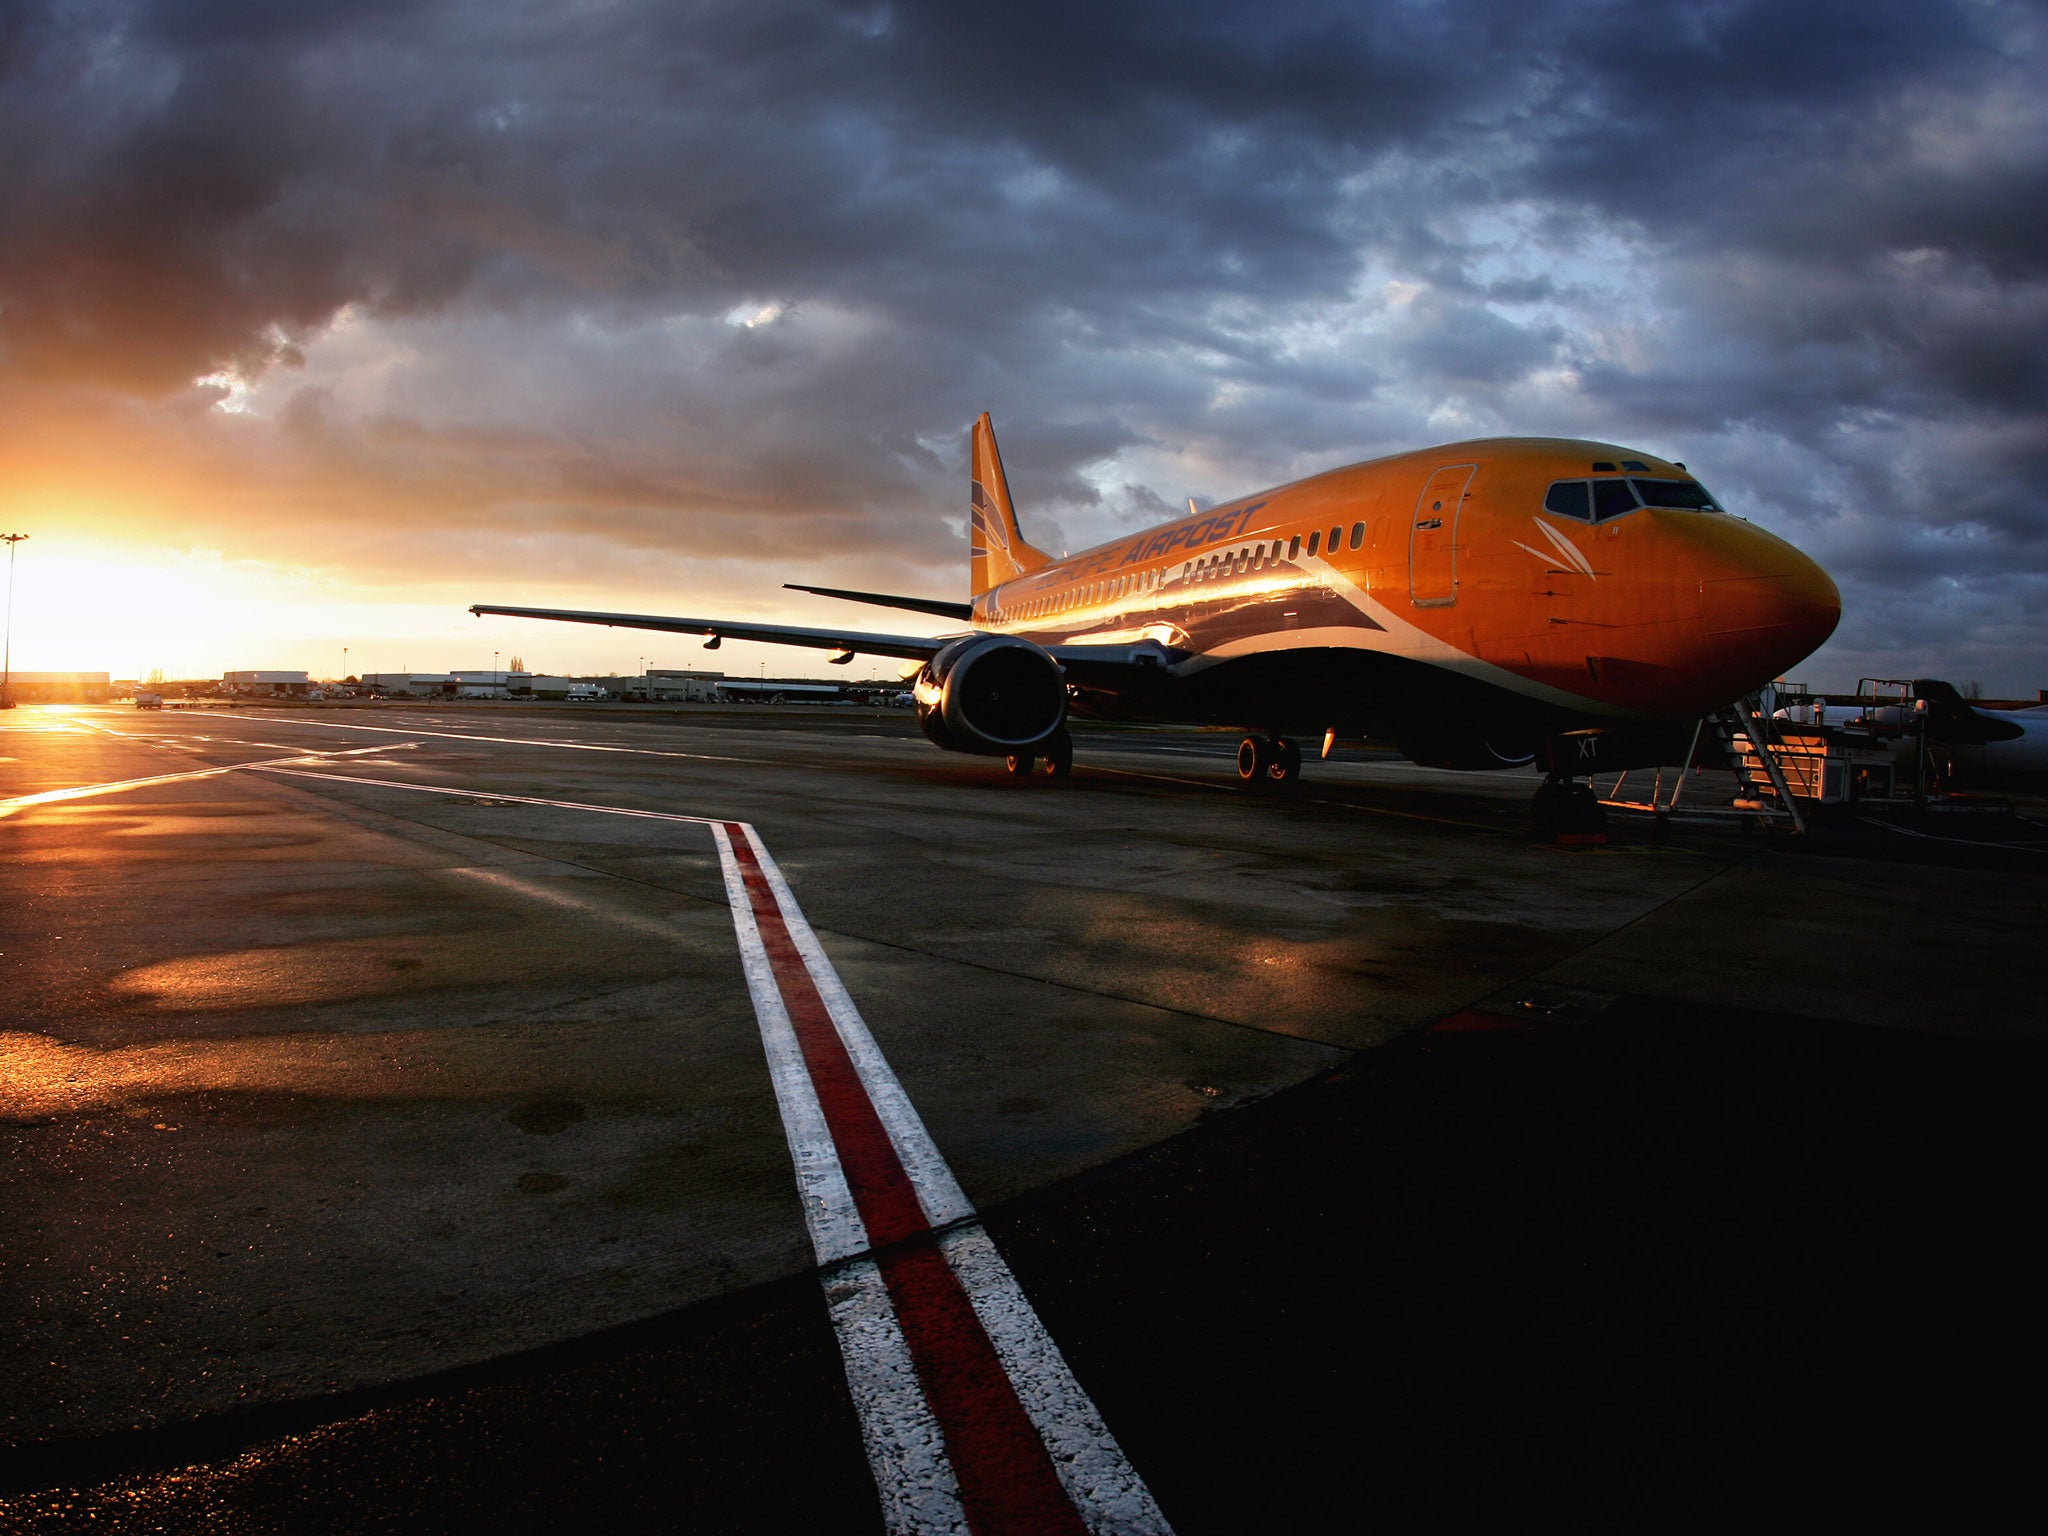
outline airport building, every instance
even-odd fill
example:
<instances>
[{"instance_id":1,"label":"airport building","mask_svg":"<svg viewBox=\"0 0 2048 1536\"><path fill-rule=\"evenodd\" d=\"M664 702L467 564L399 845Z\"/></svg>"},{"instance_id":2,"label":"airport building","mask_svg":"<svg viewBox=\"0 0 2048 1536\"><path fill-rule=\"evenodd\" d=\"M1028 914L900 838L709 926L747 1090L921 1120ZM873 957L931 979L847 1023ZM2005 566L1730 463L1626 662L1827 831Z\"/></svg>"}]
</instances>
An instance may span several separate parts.
<instances>
[{"instance_id":1,"label":"airport building","mask_svg":"<svg viewBox=\"0 0 2048 1536\"><path fill-rule=\"evenodd\" d=\"M521 695L533 677L531 673L484 669L426 673L365 673L360 675L359 686L391 696L421 698L488 698Z\"/></svg>"},{"instance_id":2,"label":"airport building","mask_svg":"<svg viewBox=\"0 0 2048 1536\"><path fill-rule=\"evenodd\" d=\"M314 687L306 671L270 670L235 670L223 673L222 688L229 694L244 697L305 697Z\"/></svg>"},{"instance_id":3,"label":"airport building","mask_svg":"<svg viewBox=\"0 0 2048 1536\"><path fill-rule=\"evenodd\" d=\"M8 674L7 690L17 703L105 703L111 695L110 673L103 671L17 671Z\"/></svg>"}]
</instances>

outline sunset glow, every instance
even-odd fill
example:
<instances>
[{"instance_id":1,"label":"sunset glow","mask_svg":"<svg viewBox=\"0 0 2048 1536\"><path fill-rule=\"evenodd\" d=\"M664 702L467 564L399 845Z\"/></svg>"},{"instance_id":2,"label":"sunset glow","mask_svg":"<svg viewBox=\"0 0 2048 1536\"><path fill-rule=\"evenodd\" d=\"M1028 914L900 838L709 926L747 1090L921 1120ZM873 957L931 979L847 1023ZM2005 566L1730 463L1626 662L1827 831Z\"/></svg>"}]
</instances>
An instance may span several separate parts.
<instances>
[{"instance_id":1,"label":"sunset glow","mask_svg":"<svg viewBox=\"0 0 2048 1536\"><path fill-rule=\"evenodd\" d=\"M1347 21L1224 7L1183 35L1125 14L1048 18L1005 42L1006 91L962 93L957 64L982 48L974 20L911 8L844 30L805 10L763 30L677 29L664 7L571 8L541 17L439 5L281 16L220 52L233 32L59 10L29 32L0 117L0 143L49 146L0 195L0 531L24 532L14 653L21 666L205 676L248 667L447 670L515 646L547 666L616 671L644 649L618 637L485 634L463 611L478 601L847 624L854 610L780 590L789 580L958 600L965 586L966 431L982 409L996 416L1026 529L1046 549L1081 548L1265 484L1458 437L1547 434L1628 442L1685 461L1737 511L1809 551L1842 582L1845 619L1805 680L1847 687L1860 675L1970 677L2009 694L2048 682L2048 560L2036 490L2048 445L2039 353L2048 293L2024 211L2038 205L2048 113L2036 85L2040 32L2023 7L1729 8L1642 23L1660 45L1651 91L1598 10L1559 0L1465 27L1427 6ZM818 674L819 658L782 651L725 665Z\"/></svg>"}]
</instances>

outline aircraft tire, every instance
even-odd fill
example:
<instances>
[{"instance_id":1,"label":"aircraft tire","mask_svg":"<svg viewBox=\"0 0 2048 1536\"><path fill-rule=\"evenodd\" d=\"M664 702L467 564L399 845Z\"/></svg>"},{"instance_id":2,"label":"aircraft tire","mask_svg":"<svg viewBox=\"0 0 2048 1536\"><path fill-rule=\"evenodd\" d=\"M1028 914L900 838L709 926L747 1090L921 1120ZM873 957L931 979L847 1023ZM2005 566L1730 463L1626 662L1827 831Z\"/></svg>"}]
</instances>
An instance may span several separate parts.
<instances>
[{"instance_id":1,"label":"aircraft tire","mask_svg":"<svg viewBox=\"0 0 2048 1536\"><path fill-rule=\"evenodd\" d=\"M1274 748L1264 737L1248 736L1241 741L1237 756L1237 771L1240 779L1245 785L1255 787L1266 777L1274 759Z\"/></svg>"},{"instance_id":2,"label":"aircraft tire","mask_svg":"<svg viewBox=\"0 0 2048 1536\"><path fill-rule=\"evenodd\" d=\"M1036 756L1029 754L1012 754L1006 757L1007 772L1013 777L1029 777L1035 770L1037 763Z\"/></svg>"},{"instance_id":3,"label":"aircraft tire","mask_svg":"<svg viewBox=\"0 0 2048 1536\"><path fill-rule=\"evenodd\" d=\"M1071 737L1064 729L1048 743L1044 756L1045 772L1056 779L1067 777L1071 772L1073 761L1073 745Z\"/></svg>"},{"instance_id":4,"label":"aircraft tire","mask_svg":"<svg viewBox=\"0 0 2048 1536\"><path fill-rule=\"evenodd\" d=\"M1279 737L1272 744L1272 757L1267 769L1267 777L1275 783L1294 783L1299 779L1302 761L1300 744L1291 738Z\"/></svg>"},{"instance_id":5,"label":"aircraft tire","mask_svg":"<svg viewBox=\"0 0 2048 1536\"><path fill-rule=\"evenodd\" d=\"M1606 827L1606 812L1591 785L1547 778L1535 793L1531 809L1531 835L1537 841L1554 841L1561 834L1601 833Z\"/></svg>"}]
</instances>

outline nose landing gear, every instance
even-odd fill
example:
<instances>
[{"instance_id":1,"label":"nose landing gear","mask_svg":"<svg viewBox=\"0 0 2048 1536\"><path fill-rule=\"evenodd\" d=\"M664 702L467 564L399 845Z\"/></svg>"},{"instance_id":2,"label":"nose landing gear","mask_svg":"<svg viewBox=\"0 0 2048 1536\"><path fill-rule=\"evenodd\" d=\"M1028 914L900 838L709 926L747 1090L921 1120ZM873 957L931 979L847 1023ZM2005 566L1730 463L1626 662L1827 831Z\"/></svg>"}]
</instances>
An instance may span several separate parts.
<instances>
[{"instance_id":1,"label":"nose landing gear","mask_svg":"<svg viewBox=\"0 0 2048 1536\"><path fill-rule=\"evenodd\" d=\"M1238 749L1237 764L1239 779L1250 787L1264 782L1291 783L1298 779L1301 767L1301 752L1299 744L1291 738L1246 736Z\"/></svg>"},{"instance_id":2,"label":"nose landing gear","mask_svg":"<svg viewBox=\"0 0 2048 1536\"><path fill-rule=\"evenodd\" d=\"M1552 773L1537 790L1532 803L1531 840L1567 846L1598 846L1607 843L1605 808L1600 804L1592 785Z\"/></svg>"}]
</instances>

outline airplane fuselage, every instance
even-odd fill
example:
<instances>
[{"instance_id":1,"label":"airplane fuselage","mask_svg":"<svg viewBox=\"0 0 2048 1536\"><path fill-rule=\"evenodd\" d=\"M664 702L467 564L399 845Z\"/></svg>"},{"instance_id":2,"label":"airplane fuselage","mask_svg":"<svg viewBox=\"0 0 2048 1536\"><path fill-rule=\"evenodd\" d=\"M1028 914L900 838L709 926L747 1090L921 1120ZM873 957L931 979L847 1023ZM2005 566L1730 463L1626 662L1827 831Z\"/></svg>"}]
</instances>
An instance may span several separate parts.
<instances>
[{"instance_id":1,"label":"airplane fuselage","mask_svg":"<svg viewBox=\"0 0 2048 1536\"><path fill-rule=\"evenodd\" d=\"M1050 649L1156 642L1172 660L1161 672L1098 689L1076 683L1076 712L1227 724L1277 733L1383 734L1422 746L1464 721L1495 740L1499 759L1513 761L1522 738L1575 725L1691 720L1755 688L1810 652L1835 626L1840 600L1826 573L1787 542L1719 509L1680 465L1609 444L1553 439L1495 439L1458 443L1335 469L1051 562L981 593L973 604L976 629L1022 636Z\"/></svg>"}]
</instances>

